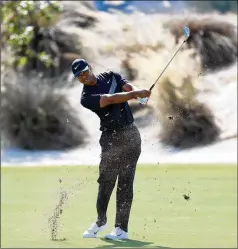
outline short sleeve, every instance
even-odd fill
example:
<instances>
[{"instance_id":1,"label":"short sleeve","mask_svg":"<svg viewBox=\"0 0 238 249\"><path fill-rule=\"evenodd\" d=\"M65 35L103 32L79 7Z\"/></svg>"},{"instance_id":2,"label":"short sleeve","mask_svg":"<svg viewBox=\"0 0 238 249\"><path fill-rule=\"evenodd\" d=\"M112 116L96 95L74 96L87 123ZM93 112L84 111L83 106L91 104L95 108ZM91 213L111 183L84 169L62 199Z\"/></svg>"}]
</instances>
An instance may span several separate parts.
<instances>
[{"instance_id":1,"label":"short sleeve","mask_svg":"<svg viewBox=\"0 0 238 249\"><path fill-rule=\"evenodd\" d=\"M84 107L93 111L100 109L100 101L101 95L99 94L92 94L84 93L83 91L82 95L81 100L82 107L83 105Z\"/></svg>"},{"instance_id":2,"label":"short sleeve","mask_svg":"<svg viewBox=\"0 0 238 249\"><path fill-rule=\"evenodd\" d=\"M122 76L121 75L121 74L114 72L113 73L116 78L117 82L118 85L122 88L124 84L129 83L128 80L127 80Z\"/></svg>"}]
</instances>

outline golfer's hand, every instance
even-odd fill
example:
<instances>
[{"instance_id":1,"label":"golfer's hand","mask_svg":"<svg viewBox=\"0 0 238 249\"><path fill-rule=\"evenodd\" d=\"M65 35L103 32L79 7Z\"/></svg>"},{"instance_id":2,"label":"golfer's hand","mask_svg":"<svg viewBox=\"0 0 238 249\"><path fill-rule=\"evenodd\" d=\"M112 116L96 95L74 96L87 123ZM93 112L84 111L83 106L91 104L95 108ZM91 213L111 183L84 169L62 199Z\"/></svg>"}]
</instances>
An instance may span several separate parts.
<instances>
[{"instance_id":1,"label":"golfer's hand","mask_svg":"<svg viewBox=\"0 0 238 249\"><path fill-rule=\"evenodd\" d=\"M148 90L142 89L144 90L139 90L135 91L135 97L138 98L149 98L151 94L151 92L152 91Z\"/></svg>"},{"instance_id":2,"label":"golfer's hand","mask_svg":"<svg viewBox=\"0 0 238 249\"><path fill-rule=\"evenodd\" d=\"M142 106L143 105L147 104L148 101L151 94L151 91L147 90L143 90L145 89L137 91L136 92L136 98L139 102Z\"/></svg>"}]
</instances>

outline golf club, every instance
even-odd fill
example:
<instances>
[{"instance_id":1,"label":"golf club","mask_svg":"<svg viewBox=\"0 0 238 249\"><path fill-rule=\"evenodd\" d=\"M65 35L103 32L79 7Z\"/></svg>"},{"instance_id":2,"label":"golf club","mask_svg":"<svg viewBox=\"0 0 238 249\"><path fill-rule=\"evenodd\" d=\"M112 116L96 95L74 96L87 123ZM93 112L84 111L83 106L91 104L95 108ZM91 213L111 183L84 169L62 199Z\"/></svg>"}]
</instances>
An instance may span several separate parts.
<instances>
[{"instance_id":1,"label":"golf club","mask_svg":"<svg viewBox=\"0 0 238 249\"><path fill-rule=\"evenodd\" d=\"M154 87L160 78L163 74L164 72L172 61L176 55L182 47L189 37L190 35L190 29L187 27L183 27L183 29L182 30L185 37L186 38L180 46L176 52L166 66L159 76L154 83L150 88L149 90L151 91ZM138 98L138 99L140 103L140 104L145 105L148 101L149 98Z\"/></svg>"}]
</instances>

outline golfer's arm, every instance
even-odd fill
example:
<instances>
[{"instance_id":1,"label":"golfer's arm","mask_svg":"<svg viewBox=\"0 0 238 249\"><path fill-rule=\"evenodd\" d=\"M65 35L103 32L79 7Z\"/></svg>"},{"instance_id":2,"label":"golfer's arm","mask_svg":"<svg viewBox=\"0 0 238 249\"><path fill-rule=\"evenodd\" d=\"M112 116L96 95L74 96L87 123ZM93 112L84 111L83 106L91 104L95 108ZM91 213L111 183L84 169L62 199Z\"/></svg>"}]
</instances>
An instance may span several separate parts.
<instances>
[{"instance_id":1,"label":"golfer's arm","mask_svg":"<svg viewBox=\"0 0 238 249\"><path fill-rule=\"evenodd\" d=\"M131 91L129 92L122 92L109 95L111 94L108 94L102 95L100 99L100 107L103 108L109 105L116 104L124 103L125 102L134 98L136 98L136 93L135 91Z\"/></svg>"},{"instance_id":2,"label":"golfer's arm","mask_svg":"<svg viewBox=\"0 0 238 249\"><path fill-rule=\"evenodd\" d=\"M122 90L125 92L135 91L139 89L138 88L130 83L127 83L122 86Z\"/></svg>"}]
</instances>

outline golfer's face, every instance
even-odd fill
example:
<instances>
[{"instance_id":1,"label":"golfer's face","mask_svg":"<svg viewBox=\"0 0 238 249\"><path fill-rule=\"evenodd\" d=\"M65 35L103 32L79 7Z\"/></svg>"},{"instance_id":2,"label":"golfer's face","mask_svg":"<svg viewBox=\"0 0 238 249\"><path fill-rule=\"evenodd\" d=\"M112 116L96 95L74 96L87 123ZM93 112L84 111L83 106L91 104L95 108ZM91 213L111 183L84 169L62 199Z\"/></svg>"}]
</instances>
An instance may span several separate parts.
<instances>
[{"instance_id":1,"label":"golfer's face","mask_svg":"<svg viewBox=\"0 0 238 249\"><path fill-rule=\"evenodd\" d=\"M78 80L82 83L86 85L92 85L94 84L94 80L92 76L93 76L90 70L87 70L87 71L80 73L79 77L78 75Z\"/></svg>"}]
</instances>

